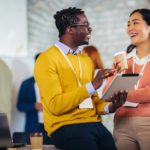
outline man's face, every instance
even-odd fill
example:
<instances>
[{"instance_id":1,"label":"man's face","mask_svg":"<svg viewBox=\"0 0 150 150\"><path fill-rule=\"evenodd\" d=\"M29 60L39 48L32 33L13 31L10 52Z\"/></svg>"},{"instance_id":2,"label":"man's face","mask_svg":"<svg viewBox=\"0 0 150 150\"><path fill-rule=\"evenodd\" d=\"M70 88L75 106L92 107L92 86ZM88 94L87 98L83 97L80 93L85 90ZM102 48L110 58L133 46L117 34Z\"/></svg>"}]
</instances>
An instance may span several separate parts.
<instances>
[{"instance_id":1,"label":"man's face","mask_svg":"<svg viewBox=\"0 0 150 150\"><path fill-rule=\"evenodd\" d=\"M88 44L89 42L90 36L91 38L91 32L92 30L87 19L87 17L83 14L77 16L78 20L77 19L76 25L75 23L72 27L74 28L74 32L72 38L73 36L73 39L77 46L84 45L84 44Z\"/></svg>"}]
</instances>

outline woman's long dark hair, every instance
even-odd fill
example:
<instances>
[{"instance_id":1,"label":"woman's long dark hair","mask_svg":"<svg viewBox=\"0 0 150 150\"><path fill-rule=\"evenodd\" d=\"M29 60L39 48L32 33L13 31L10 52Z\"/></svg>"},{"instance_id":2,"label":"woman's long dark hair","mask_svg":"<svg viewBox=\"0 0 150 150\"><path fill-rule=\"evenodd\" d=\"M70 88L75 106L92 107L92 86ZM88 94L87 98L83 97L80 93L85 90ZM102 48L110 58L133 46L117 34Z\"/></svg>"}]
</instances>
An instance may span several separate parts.
<instances>
[{"instance_id":1,"label":"woman's long dark hair","mask_svg":"<svg viewBox=\"0 0 150 150\"><path fill-rule=\"evenodd\" d=\"M129 53L133 50L136 46L132 44L130 44L127 48L126 52Z\"/></svg>"},{"instance_id":2,"label":"woman's long dark hair","mask_svg":"<svg viewBox=\"0 0 150 150\"><path fill-rule=\"evenodd\" d=\"M147 24L149 27L150 25L150 9L146 9L144 8L142 9L137 9L130 13L132 14L128 15L131 16L135 13L137 12L141 14L143 19ZM132 44L130 44L127 48L127 53L130 53L136 46Z\"/></svg>"}]
</instances>

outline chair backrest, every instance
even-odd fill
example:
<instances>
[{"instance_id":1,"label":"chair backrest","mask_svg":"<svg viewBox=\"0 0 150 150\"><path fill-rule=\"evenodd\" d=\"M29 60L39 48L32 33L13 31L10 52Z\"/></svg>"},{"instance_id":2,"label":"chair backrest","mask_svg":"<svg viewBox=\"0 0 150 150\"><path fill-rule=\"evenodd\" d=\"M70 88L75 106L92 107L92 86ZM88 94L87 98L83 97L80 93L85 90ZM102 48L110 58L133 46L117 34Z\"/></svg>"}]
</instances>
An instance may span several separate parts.
<instances>
[{"instance_id":1,"label":"chair backrest","mask_svg":"<svg viewBox=\"0 0 150 150\"><path fill-rule=\"evenodd\" d=\"M25 132L14 132L13 135L13 143L23 143L30 144L30 134Z\"/></svg>"}]
</instances>

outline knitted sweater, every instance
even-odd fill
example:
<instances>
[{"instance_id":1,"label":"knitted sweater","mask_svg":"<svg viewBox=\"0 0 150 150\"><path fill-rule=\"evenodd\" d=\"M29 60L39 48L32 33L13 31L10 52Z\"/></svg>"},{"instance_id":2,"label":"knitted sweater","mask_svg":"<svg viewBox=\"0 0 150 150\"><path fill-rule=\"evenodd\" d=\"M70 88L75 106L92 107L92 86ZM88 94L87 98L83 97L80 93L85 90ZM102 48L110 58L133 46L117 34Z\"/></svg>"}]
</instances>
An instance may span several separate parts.
<instances>
[{"instance_id":1,"label":"knitted sweater","mask_svg":"<svg viewBox=\"0 0 150 150\"><path fill-rule=\"evenodd\" d=\"M98 122L102 120L98 114L104 113L104 107L109 103L99 100L97 94L92 96L92 100L94 108L90 109L81 109L78 107L80 103L84 101L84 99L90 97L90 96L86 88L85 84L89 82L93 79L94 67L92 62L90 58L81 54L77 54L80 59L82 68L82 78L80 79L79 63L78 60L77 55L67 54L67 56L72 64L75 70L77 77L83 85L79 87L75 75L72 70L68 63L64 57L56 46L52 46L47 50L40 55L35 64L34 72L34 76L39 88L41 97L41 101L43 106L44 118L44 122L45 128L49 135L55 131L62 126L70 124L82 123L91 122Z\"/></svg>"}]
</instances>

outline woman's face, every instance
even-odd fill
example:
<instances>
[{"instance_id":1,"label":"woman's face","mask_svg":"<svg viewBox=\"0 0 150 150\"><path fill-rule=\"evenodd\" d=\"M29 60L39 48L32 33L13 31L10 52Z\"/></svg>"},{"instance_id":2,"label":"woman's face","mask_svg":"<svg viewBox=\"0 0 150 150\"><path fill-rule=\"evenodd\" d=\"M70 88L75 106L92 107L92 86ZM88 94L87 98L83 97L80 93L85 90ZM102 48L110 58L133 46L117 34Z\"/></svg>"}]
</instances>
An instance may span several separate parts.
<instances>
[{"instance_id":1,"label":"woman's face","mask_svg":"<svg viewBox=\"0 0 150 150\"><path fill-rule=\"evenodd\" d=\"M132 44L137 46L138 45L141 43L143 43L150 42L150 26L148 26L146 22L143 19L141 14L137 12L133 14L132 14L129 19L128 23L127 32L130 38Z\"/></svg>"}]
</instances>

